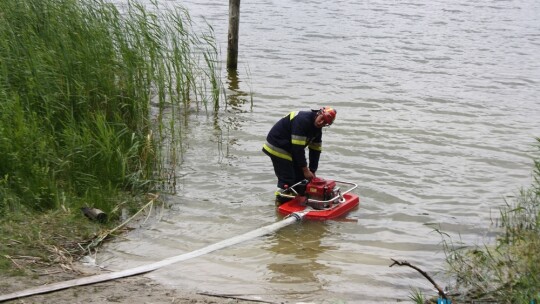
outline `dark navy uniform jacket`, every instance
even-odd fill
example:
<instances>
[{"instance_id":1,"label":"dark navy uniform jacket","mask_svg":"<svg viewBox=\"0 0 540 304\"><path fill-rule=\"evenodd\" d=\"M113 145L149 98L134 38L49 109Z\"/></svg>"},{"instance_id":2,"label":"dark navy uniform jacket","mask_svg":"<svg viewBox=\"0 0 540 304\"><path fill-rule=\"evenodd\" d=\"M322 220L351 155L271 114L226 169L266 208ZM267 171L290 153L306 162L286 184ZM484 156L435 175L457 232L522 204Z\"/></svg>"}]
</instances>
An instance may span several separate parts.
<instances>
[{"instance_id":1,"label":"dark navy uniform jacket","mask_svg":"<svg viewBox=\"0 0 540 304\"><path fill-rule=\"evenodd\" d=\"M263 150L266 154L291 161L297 166L303 167L308 166L305 155L305 148L309 147L309 169L313 172L317 171L322 145L322 128L317 128L314 123L317 113L316 109L311 111L295 111L290 113L281 119L272 127L267 136L267 141L263 146Z\"/></svg>"}]
</instances>

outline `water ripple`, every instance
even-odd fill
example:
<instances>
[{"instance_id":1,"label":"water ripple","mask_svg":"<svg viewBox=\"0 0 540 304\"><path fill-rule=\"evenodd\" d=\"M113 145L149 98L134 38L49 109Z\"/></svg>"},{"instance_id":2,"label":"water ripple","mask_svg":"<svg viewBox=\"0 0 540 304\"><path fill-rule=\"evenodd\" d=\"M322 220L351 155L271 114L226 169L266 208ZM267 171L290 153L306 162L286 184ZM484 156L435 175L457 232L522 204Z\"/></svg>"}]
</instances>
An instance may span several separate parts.
<instances>
[{"instance_id":1,"label":"water ripple","mask_svg":"<svg viewBox=\"0 0 540 304\"><path fill-rule=\"evenodd\" d=\"M134 232L126 241L113 244L103 256L104 263L119 269L196 249L279 220L272 203L275 182L270 162L259 150L268 130L274 122L291 110L315 108L328 102L339 111L336 123L324 131L324 151L321 157L319 176L359 182L360 206L341 222L310 222L288 227L274 234L154 273L153 277L169 285L215 292L256 294L269 301L314 301L387 302L408 297L411 286L431 293L431 285L405 268L388 267L392 258L405 259L438 276L445 262L436 228L467 244L482 242L499 207L521 187L530 184L534 138L540 135L538 92L540 80L540 3L532 0L513 2L475 1L392 2L256 0L242 4L240 36L239 76L242 80L240 89L253 95L254 108L217 121L193 116L183 145L189 148L183 158L178 195L171 198L171 206L161 221L151 222L150 229ZM221 46L226 46L228 9L226 1L182 1L194 18L204 16L213 25Z\"/></svg>"}]
</instances>

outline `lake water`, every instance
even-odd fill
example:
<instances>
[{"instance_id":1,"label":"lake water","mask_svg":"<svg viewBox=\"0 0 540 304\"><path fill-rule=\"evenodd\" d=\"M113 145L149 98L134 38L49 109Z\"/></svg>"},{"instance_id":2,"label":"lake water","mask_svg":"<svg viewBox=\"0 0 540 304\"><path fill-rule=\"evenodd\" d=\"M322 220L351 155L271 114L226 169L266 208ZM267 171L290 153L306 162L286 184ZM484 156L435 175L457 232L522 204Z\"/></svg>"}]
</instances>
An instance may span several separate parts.
<instances>
[{"instance_id":1,"label":"lake water","mask_svg":"<svg viewBox=\"0 0 540 304\"><path fill-rule=\"evenodd\" d=\"M286 227L276 233L155 271L146 275L173 288L241 296L276 302L357 303L406 301L413 287L434 296L432 285L411 267L390 267L391 259L406 260L432 275L443 286L447 284L442 274L446 261L437 228L450 235L453 241L473 246L493 239L489 231L501 205L531 183L532 157L539 154L534 141L540 134L540 2L535 0L497 1L388 1L257 0L241 2L238 76L233 82L224 70L223 79L230 105L216 120L212 115L193 114L183 143L187 150L179 167L178 194L170 199L171 207L150 218L143 227L106 246L98 256L98 263L116 271L188 252L278 221L273 202L275 179L270 161L260 150L270 127L291 110L305 110L331 104L337 111L337 121L323 132L324 146L318 176L359 183L360 206L342 221L306 222ZM203 16L214 28L225 61L229 1L160 1L165 4L183 4L198 24Z\"/></svg>"}]
</instances>

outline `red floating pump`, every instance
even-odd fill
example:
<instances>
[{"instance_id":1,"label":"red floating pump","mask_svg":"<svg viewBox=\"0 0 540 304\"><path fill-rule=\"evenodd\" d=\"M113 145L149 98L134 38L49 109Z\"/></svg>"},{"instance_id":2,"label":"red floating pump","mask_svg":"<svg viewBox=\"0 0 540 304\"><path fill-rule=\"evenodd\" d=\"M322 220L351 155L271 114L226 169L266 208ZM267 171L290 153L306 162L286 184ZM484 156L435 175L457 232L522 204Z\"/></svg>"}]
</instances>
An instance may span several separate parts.
<instances>
[{"instance_id":1,"label":"red floating pump","mask_svg":"<svg viewBox=\"0 0 540 304\"><path fill-rule=\"evenodd\" d=\"M327 201L335 196L334 189L336 185L336 182L332 180L327 180L320 178L314 178L306 185L306 189L305 193L307 197L316 200Z\"/></svg>"},{"instance_id":2,"label":"red floating pump","mask_svg":"<svg viewBox=\"0 0 540 304\"><path fill-rule=\"evenodd\" d=\"M284 202L278 205L278 212L284 215L289 215L292 213L303 211L310 208L304 218L311 219L326 220L336 218L344 215L359 205L359 197L350 192L356 188L358 184L342 181L326 180L322 178L314 178L310 181L304 180L290 187L279 195ZM343 191L339 188L344 185L349 187Z\"/></svg>"}]
</instances>

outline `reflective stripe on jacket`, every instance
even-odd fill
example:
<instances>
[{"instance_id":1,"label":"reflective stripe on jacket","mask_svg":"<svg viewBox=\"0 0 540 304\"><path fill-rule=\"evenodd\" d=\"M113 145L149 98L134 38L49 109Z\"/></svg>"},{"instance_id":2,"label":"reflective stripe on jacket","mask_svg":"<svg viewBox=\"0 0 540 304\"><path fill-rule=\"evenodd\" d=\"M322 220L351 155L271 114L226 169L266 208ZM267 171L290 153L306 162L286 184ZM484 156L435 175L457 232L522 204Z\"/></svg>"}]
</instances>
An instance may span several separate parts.
<instances>
[{"instance_id":1,"label":"reflective stripe on jacket","mask_svg":"<svg viewBox=\"0 0 540 304\"><path fill-rule=\"evenodd\" d=\"M278 121L269 132L267 137L267 141L262 147L268 154L288 160L293 161L297 165L302 167L307 166L305 154L305 147L309 148L309 169L314 172L317 170L320 154L322 150L322 129L315 127L314 123L317 111L293 111Z\"/></svg>"}]
</instances>

